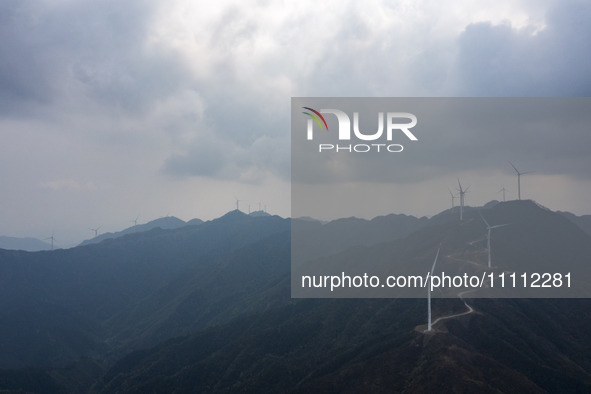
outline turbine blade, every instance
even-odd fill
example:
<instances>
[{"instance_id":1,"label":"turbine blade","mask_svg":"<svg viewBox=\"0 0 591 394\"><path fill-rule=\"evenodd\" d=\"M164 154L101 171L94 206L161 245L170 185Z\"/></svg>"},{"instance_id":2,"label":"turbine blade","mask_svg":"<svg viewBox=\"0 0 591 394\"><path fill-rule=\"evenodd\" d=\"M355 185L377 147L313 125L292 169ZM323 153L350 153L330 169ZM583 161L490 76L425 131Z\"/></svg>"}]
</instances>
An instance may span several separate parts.
<instances>
[{"instance_id":1,"label":"turbine blade","mask_svg":"<svg viewBox=\"0 0 591 394\"><path fill-rule=\"evenodd\" d=\"M480 211L479 212L479 213L482 219L487 227L487 228L491 228L489 224L485 219Z\"/></svg>"},{"instance_id":2,"label":"turbine blade","mask_svg":"<svg viewBox=\"0 0 591 394\"><path fill-rule=\"evenodd\" d=\"M499 224L501 225L497 225L490 227L492 229L502 227L510 225L508 224Z\"/></svg>"},{"instance_id":3,"label":"turbine blade","mask_svg":"<svg viewBox=\"0 0 591 394\"><path fill-rule=\"evenodd\" d=\"M437 262L438 257L440 250L440 248L438 248L437 252L432 268L431 272L431 276L433 275L434 269Z\"/></svg>"},{"instance_id":4,"label":"turbine blade","mask_svg":"<svg viewBox=\"0 0 591 394\"><path fill-rule=\"evenodd\" d=\"M516 167L509 161L508 161L510 165L514 168L515 172L519 175L520 174Z\"/></svg>"}]
</instances>

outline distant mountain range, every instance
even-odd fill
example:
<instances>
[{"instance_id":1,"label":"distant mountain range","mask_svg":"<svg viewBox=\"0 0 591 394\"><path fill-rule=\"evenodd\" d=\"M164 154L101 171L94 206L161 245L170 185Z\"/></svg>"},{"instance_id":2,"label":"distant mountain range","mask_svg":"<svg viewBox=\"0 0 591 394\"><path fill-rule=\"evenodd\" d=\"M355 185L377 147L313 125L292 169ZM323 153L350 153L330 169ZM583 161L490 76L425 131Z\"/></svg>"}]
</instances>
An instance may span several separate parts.
<instances>
[{"instance_id":1,"label":"distant mountain range","mask_svg":"<svg viewBox=\"0 0 591 394\"><path fill-rule=\"evenodd\" d=\"M310 260L342 265L355 256L391 256L389 263L431 264L437 247L445 237L441 265L451 264L456 256L481 265L485 260L485 229L476 208L467 208L465 222L459 223L457 209L449 209L429 219L402 215L389 215L369 220L350 218L326 223L233 211L215 220L168 229L157 227L65 250L34 252L0 250L0 365L0 391L52 393L231 392L554 392L590 392L591 384L591 320L589 299L468 299L475 312L436 323L433 333L423 333L426 316L426 299L290 299L291 230L294 223L304 226L311 236L306 252ZM560 214L543 208L528 200L488 204L480 209L492 223L513 223L495 235L494 261L500 266L517 266L533 259L545 267L553 261L589 260L591 236ZM434 318L465 312L466 307L460 298L433 299Z\"/></svg>"},{"instance_id":2,"label":"distant mountain range","mask_svg":"<svg viewBox=\"0 0 591 394\"><path fill-rule=\"evenodd\" d=\"M4 249L21 250L35 252L33 251L51 250L51 244L47 243L36 238L27 237L25 238L12 237L4 236L0 236L0 249Z\"/></svg>"},{"instance_id":3,"label":"distant mountain range","mask_svg":"<svg viewBox=\"0 0 591 394\"><path fill-rule=\"evenodd\" d=\"M168 229L176 229L185 226L199 225L199 224L203 223L203 220L196 218L190 220L186 222L173 216L166 216L168 217L158 218L147 223L133 226L118 232L112 233L110 232L101 234L91 239L81 242L79 246L102 242L104 239L116 238L130 234L141 232L149 231L155 228ZM251 217L267 216L272 216L264 211L255 211L249 214Z\"/></svg>"},{"instance_id":4,"label":"distant mountain range","mask_svg":"<svg viewBox=\"0 0 591 394\"><path fill-rule=\"evenodd\" d=\"M125 235L148 231L156 228L167 229L174 229L186 226L198 225L204 222L201 219L195 218L186 222L173 216L169 216L153 220L147 223L133 226L117 232L111 232L103 233L91 239L85 240L77 246L82 246L92 244L99 243L107 239L117 238ZM35 238L27 237L18 237L0 236L0 249L29 251L33 252L36 251L51 250L51 244ZM253 211L249 215L253 217L272 216L265 211Z\"/></svg>"},{"instance_id":5,"label":"distant mountain range","mask_svg":"<svg viewBox=\"0 0 591 394\"><path fill-rule=\"evenodd\" d=\"M156 228L165 229L175 229L187 225L197 225L203 223L203 221L199 219L193 219L187 222L173 216L169 216L156 219L144 224L135 225L118 232L112 233L111 232L103 233L91 239L83 241L79 246L82 246L101 242L107 239L116 238L131 234L148 231Z\"/></svg>"}]
</instances>

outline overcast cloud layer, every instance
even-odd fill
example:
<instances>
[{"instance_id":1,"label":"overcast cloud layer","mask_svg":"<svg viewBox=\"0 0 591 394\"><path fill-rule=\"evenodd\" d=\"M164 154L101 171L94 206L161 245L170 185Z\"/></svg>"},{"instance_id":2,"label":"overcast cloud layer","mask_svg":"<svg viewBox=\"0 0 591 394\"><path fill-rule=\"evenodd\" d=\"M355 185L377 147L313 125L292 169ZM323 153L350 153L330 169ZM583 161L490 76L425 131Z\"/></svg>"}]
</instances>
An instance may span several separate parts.
<instances>
[{"instance_id":1,"label":"overcast cloud layer","mask_svg":"<svg viewBox=\"0 0 591 394\"><path fill-rule=\"evenodd\" d=\"M128 227L139 214L141 223L168 214L187 220L194 217L212 219L235 207L235 199L243 200L240 209L257 208L259 200L272 212L289 217L290 137L290 96L591 96L591 5L584 1L500 1L493 3L458 1L451 4L432 1L308 2L257 2L133 1L41 1L5 0L0 5L0 235L48 237L53 233L62 247L92 236L90 229L103 225L103 232ZM543 174L571 186L570 174L586 183L576 185L588 192L589 173L564 157L557 168ZM550 208L590 213L580 198L563 198L561 205ZM441 206L415 206L412 214L432 214L448 206L444 200ZM438 174L438 183L457 177L452 165L448 174ZM394 211L405 212L406 205ZM425 178L416 181L424 186Z\"/></svg>"}]
</instances>

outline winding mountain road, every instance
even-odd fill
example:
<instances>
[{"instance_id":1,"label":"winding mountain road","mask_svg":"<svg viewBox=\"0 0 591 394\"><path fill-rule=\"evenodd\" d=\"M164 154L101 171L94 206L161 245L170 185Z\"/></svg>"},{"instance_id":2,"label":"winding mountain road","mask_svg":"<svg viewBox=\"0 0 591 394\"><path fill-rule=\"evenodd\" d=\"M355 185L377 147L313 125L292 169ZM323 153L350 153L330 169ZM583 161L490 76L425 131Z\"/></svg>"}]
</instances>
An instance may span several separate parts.
<instances>
[{"instance_id":1,"label":"winding mountain road","mask_svg":"<svg viewBox=\"0 0 591 394\"><path fill-rule=\"evenodd\" d=\"M470 290L459 293L458 296L463 302L465 306L466 306L468 310L464 312L450 315L444 316L438 318L434 321L432 323L432 327L436 325L439 322L443 320L454 318L470 314L474 312L474 308L467 303L463 298L464 294L475 291L473 290Z\"/></svg>"}]
</instances>

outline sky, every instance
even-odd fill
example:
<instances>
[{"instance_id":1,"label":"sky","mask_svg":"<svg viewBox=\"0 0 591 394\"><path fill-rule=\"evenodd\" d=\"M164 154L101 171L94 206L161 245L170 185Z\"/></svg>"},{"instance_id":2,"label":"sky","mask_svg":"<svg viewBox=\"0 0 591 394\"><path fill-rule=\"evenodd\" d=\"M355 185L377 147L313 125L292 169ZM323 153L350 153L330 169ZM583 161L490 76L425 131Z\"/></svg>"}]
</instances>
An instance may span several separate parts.
<instances>
[{"instance_id":1,"label":"sky","mask_svg":"<svg viewBox=\"0 0 591 394\"><path fill-rule=\"evenodd\" d=\"M481 206L494 199L503 200L503 189L507 200L518 199L520 189L522 199L532 199L547 207L588 207L591 134L591 98L579 97L477 97L331 98L306 97L292 99L292 217L309 216L326 220L352 216L369 218L393 212L420 214L431 208L451 207L451 193L459 206L459 187L468 191L464 196L466 205ZM341 125L333 113L334 108L349 118L349 126ZM308 114L317 109L323 118L317 125ZM404 125L404 133L399 127L387 132L389 122ZM521 173L521 189L517 185L518 179L513 166ZM402 112L401 116L387 116Z\"/></svg>"},{"instance_id":2,"label":"sky","mask_svg":"<svg viewBox=\"0 0 591 394\"><path fill-rule=\"evenodd\" d=\"M4 0L0 7L0 236L54 238L57 246L68 247L95 235L91 228L101 227L100 232L115 231L164 216L210 220L235 208L238 199L242 211L258 209L259 203L271 213L290 217L290 97L591 97L591 4L587 1L367 1L288 2L284 1L143 1ZM590 160L584 152L590 140L573 141L572 149L548 150L544 135L536 135L539 153L513 159L517 167L536 170L527 181L529 196L552 209L590 215L588 200L591 190ZM473 189L466 203L477 205L502 196L497 192L504 184L509 198L515 198L516 187L511 168L506 163L493 170L474 158L464 171L451 164L435 174L404 180L405 194L391 212L432 216L450 205L448 187L453 187L458 176L471 182L473 171L494 171L495 185ZM422 198L441 190L440 200ZM362 216L389 212L358 212Z\"/></svg>"}]
</instances>

